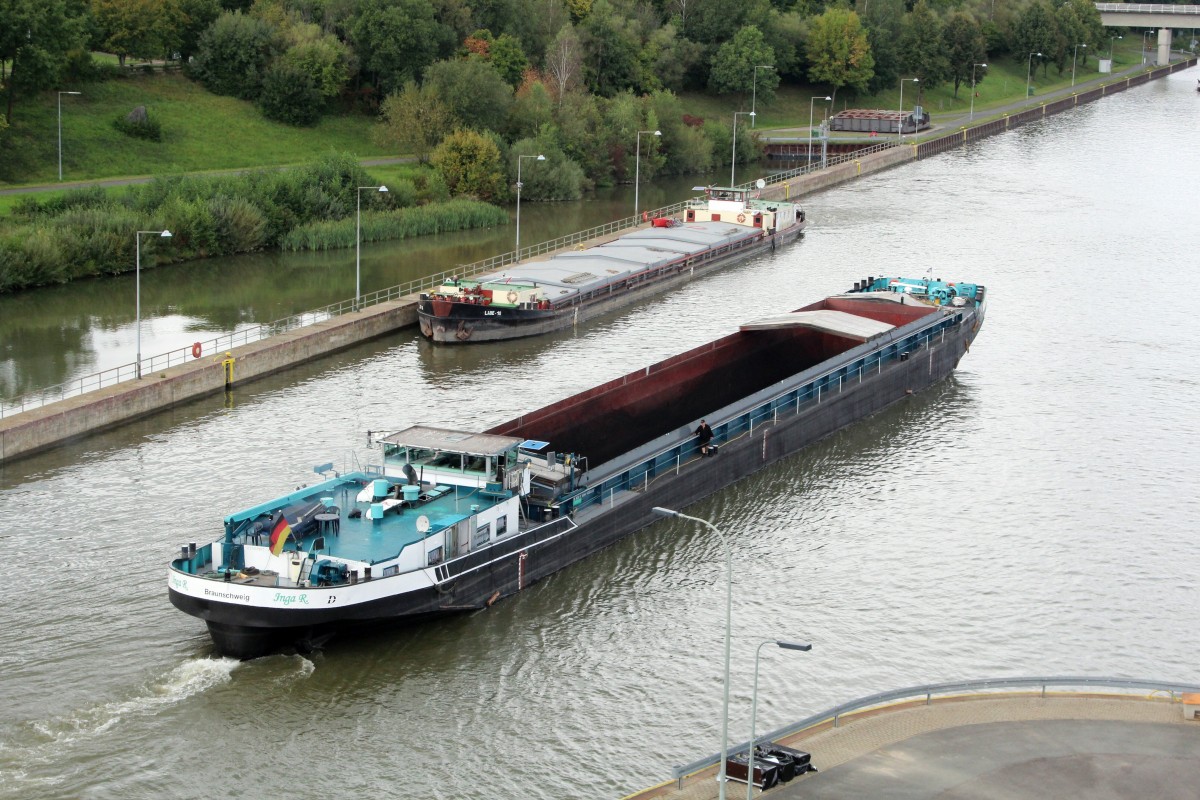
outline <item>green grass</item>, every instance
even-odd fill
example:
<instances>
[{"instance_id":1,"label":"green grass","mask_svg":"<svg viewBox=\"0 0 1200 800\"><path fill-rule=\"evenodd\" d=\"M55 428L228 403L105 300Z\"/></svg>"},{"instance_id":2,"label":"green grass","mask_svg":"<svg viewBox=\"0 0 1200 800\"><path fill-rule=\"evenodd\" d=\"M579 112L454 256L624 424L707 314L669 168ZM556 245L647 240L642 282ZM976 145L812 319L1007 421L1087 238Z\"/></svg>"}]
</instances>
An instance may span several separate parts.
<instances>
[{"instance_id":1,"label":"green grass","mask_svg":"<svg viewBox=\"0 0 1200 800\"><path fill-rule=\"evenodd\" d=\"M187 172L198 172L307 162L326 151L346 152L362 157L390 155L370 140L371 118L361 114L330 114L312 128L297 128L266 120L251 103L214 95L177 73L148 75L136 73L119 79L64 88L82 91L82 96L62 97L63 169L65 181ZM11 146L6 150L12 160L0 177L0 185L28 185L57 182L57 94L49 93L19 99L14 112ZM163 126L163 142L155 143L126 137L114 128L111 120L142 104Z\"/></svg>"}]
</instances>

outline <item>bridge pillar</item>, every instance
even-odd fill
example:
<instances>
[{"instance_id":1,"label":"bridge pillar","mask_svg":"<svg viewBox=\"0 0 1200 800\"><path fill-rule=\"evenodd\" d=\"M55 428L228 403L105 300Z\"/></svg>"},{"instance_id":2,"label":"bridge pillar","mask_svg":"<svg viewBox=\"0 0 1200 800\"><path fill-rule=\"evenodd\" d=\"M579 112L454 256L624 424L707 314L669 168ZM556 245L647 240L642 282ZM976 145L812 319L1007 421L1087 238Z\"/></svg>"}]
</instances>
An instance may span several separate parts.
<instances>
[{"instance_id":1,"label":"bridge pillar","mask_svg":"<svg viewBox=\"0 0 1200 800\"><path fill-rule=\"evenodd\" d=\"M1170 46L1172 39L1172 29L1166 28L1161 28L1158 32L1158 37L1156 58L1154 65L1166 65L1170 63Z\"/></svg>"}]
</instances>

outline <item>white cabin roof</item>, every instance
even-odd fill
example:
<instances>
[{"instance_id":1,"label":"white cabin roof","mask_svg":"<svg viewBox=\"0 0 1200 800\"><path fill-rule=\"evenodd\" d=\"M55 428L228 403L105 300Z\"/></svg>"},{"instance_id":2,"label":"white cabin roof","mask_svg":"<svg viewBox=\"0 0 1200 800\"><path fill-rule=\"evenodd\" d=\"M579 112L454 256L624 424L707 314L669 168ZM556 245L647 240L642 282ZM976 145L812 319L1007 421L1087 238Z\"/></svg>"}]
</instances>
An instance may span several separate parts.
<instances>
[{"instance_id":1,"label":"white cabin roof","mask_svg":"<svg viewBox=\"0 0 1200 800\"><path fill-rule=\"evenodd\" d=\"M383 443L447 452L481 456L499 455L521 444L521 438L454 430L416 425L392 434L382 439Z\"/></svg>"},{"instance_id":2,"label":"white cabin roof","mask_svg":"<svg viewBox=\"0 0 1200 800\"><path fill-rule=\"evenodd\" d=\"M896 327L891 324L845 312L825 309L813 311L800 311L758 319L740 325L740 331L750 331L771 330L795 327L804 327L861 341L866 341Z\"/></svg>"}]
</instances>

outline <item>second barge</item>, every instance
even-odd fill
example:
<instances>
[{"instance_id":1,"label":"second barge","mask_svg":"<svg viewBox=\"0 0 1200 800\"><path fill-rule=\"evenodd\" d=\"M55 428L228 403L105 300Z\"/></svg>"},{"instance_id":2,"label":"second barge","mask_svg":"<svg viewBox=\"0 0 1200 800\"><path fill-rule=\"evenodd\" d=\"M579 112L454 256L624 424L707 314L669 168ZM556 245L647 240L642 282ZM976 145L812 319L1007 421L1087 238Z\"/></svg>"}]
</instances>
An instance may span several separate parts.
<instances>
[{"instance_id":1,"label":"second barge","mask_svg":"<svg viewBox=\"0 0 1200 800\"><path fill-rule=\"evenodd\" d=\"M455 280L420 296L417 308L421 334L437 343L470 343L526 337L567 328L586 320L661 293L706 272L796 240L807 226L804 212L798 203L756 199L747 189L709 187L704 197L690 202L681 219L655 218L649 228L642 228L585 250L561 252L545 260L511 264L503 271L468 280Z\"/></svg>"}]
</instances>

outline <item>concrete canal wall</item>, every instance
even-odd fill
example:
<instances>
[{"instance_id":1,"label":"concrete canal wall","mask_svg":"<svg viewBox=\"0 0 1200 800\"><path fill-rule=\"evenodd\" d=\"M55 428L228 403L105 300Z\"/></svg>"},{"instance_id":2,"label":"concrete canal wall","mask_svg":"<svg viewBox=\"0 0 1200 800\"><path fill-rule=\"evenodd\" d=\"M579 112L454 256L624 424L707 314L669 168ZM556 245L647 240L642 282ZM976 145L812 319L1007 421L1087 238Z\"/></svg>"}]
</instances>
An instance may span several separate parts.
<instances>
[{"instance_id":1,"label":"concrete canal wall","mask_svg":"<svg viewBox=\"0 0 1200 800\"><path fill-rule=\"evenodd\" d=\"M224 356L211 359L203 359L99 390L0 419L0 463L24 456L161 411L179 403L225 390ZM938 137L883 150L770 185L763 190L763 196L775 199L800 198L912 160L926 158L1067 110L1196 65L1195 57L1053 101L972 127L965 127ZM390 333L416 323L415 296L409 296L273 336L232 350L235 386Z\"/></svg>"},{"instance_id":2,"label":"concrete canal wall","mask_svg":"<svg viewBox=\"0 0 1200 800\"><path fill-rule=\"evenodd\" d=\"M225 390L225 354L208 357L162 371L143 373L141 380L131 380L8 417L0 421L0 462L31 454L71 440L114 427L187 401ZM338 351L417 323L415 298L402 298L279 334L230 351L235 386Z\"/></svg>"}]
</instances>

